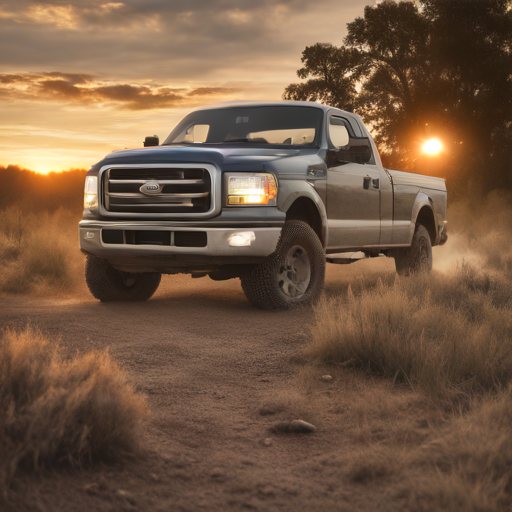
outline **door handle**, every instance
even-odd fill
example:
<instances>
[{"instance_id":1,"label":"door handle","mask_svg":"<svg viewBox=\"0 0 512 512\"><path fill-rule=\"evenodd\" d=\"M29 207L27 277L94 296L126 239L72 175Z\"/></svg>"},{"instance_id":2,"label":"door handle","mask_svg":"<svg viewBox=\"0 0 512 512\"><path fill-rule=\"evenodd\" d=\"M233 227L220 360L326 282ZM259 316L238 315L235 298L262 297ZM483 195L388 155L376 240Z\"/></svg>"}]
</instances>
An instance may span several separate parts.
<instances>
[{"instance_id":1,"label":"door handle","mask_svg":"<svg viewBox=\"0 0 512 512\"><path fill-rule=\"evenodd\" d=\"M380 187L380 179L377 178L372 180L374 190L375 189L379 189Z\"/></svg>"},{"instance_id":2,"label":"door handle","mask_svg":"<svg viewBox=\"0 0 512 512\"><path fill-rule=\"evenodd\" d=\"M370 188L370 184L372 180L373 179L369 176L365 176L363 180L363 188L366 189L366 190Z\"/></svg>"}]
</instances>

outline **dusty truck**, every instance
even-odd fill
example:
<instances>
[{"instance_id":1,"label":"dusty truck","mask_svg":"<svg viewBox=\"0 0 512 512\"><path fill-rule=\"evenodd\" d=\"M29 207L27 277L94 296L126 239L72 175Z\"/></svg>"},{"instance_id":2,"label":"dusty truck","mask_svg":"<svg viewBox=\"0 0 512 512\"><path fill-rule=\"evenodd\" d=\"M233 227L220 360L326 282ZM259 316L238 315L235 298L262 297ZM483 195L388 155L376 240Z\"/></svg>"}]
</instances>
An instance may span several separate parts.
<instances>
[{"instance_id":1,"label":"dusty truck","mask_svg":"<svg viewBox=\"0 0 512 512\"><path fill-rule=\"evenodd\" d=\"M318 297L323 287L326 263L347 264L362 258L383 255L394 258L397 271L407 275L432 268L432 246L446 242L446 187L443 179L385 169L371 135L357 115L312 102L236 102L195 109L181 121L160 146L157 137L146 137L144 148L114 152L92 167L86 176L84 218L79 225L80 247L87 256L86 281L92 295L101 301L149 299L159 286L161 275L185 273L217 280L240 278L244 294L253 305L266 309L280 310L310 303Z\"/></svg>"}]
</instances>

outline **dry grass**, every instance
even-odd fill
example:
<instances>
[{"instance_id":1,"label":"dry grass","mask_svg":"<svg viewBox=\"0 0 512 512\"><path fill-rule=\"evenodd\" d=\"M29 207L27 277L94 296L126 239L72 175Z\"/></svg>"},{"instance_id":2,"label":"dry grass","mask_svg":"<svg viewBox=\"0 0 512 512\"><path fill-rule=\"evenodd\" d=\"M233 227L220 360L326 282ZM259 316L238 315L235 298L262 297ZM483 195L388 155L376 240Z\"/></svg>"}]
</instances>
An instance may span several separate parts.
<instances>
[{"instance_id":1,"label":"dry grass","mask_svg":"<svg viewBox=\"0 0 512 512\"><path fill-rule=\"evenodd\" d=\"M64 359L57 346L39 332L27 327L23 332L6 331L0 340L0 490L5 488L16 473L23 469L30 470L67 463L80 465L101 460L112 461L137 452L140 438L139 426L147 410L144 399L134 392L125 375L110 358L107 352L93 352L70 359Z\"/></svg>"},{"instance_id":2,"label":"dry grass","mask_svg":"<svg viewBox=\"0 0 512 512\"><path fill-rule=\"evenodd\" d=\"M52 213L44 212L38 215L24 212L17 206L12 206L0 212L1 223L0 232L0 292L16 294L31 293L46 295L50 294L75 292L83 287L83 275L84 257L79 250L78 237L78 217L67 210L60 209Z\"/></svg>"},{"instance_id":3,"label":"dry grass","mask_svg":"<svg viewBox=\"0 0 512 512\"><path fill-rule=\"evenodd\" d=\"M510 196L496 193L488 197L478 209L465 204L451 208L451 240L437 255L448 256L445 263L437 261L434 274L402 279L389 274L355 280L336 295L327 295L317 307L306 354L312 365L328 364L341 381L361 369L369 382L356 395L347 393L352 402L343 399L343 389L337 391L338 408L348 433L362 448L347 458L340 478L361 485L385 485L387 497L396 507L416 511L499 511L512 509L512 289L512 201ZM381 379L378 385L371 384L372 379Z\"/></svg>"},{"instance_id":4,"label":"dry grass","mask_svg":"<svg viewBox=\"0 0 512 512\"><path fill-rule=\"evenodd\" d=\"M463 263L452 275L435 274L406 279L397 278L389 285L379 284L373 288L363 287L355 292L349 291L346 296L322 301L315 310L315 322L311 330L311 343L306 350L309 357L327 362L348 364L401 381L405 381L437 398L451 395L506 387L512 379L512 300L510 283Z\"/></svg>"},{"instance_id":5,"label":"dry grass","mask_svg":"<svg viewBox=\"0 0 512 512\"><path fill-rule=\"evenodd\" d=\"M411 478L410 485L409 502L414 510L458 510L467 512L508 510L512 509L512 438L511 434L512 416L512 390L500 392L497 396L489 396L474 404L469 414L456 417L447 425L439 431L432 441L421 448L416 455L416 463L427 464L428 472Z\"/></svg>"}]
</instances>

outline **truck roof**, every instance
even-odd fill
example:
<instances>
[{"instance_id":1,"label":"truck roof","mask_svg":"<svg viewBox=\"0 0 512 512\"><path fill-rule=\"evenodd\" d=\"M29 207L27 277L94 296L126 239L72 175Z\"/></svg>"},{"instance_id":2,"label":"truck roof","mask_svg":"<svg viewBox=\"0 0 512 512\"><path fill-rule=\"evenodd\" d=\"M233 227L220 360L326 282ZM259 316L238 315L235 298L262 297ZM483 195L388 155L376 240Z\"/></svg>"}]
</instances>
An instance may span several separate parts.
<instances>
[{"instance_id":1,"label":"truck roof","mask_svg":"<svg viewBox=\"0 0 512 512\"><path fill-rule=\"evenodd\" d=\"M238 101L223 101L195 108L194 111L200 110L223 109L245 107L274 106L301 106L317 108L326 111L331 110L335 110L347 116L358 117L356 114L344 111L334 107L310 101L294 101L290 100L272 101Z\"/></svg>"}]
</instances>

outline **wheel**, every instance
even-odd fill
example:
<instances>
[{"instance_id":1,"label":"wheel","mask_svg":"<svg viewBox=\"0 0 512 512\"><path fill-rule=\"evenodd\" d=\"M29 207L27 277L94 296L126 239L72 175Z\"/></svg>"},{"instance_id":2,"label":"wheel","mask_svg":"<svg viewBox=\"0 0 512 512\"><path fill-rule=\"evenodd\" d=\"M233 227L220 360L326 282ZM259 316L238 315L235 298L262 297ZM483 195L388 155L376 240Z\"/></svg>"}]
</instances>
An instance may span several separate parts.
<instances>
[{"instance_id":1,"label":"wheel","mask_svg":"<svg viewBox=\"0 0 512 512\"><path fill-rule=\"evenodd\" d=\"M255 266L249 274L241 278L243 290L248 300L256 307L269 310L283 310L298 306L309 304L317 299L323 287L325 275L325 253L319 238L313 230L307 223L300 221L290 221L285 223L278 243L275 252L259 265Z\"/></svg>"},{"instance_id":2,"label":"wheel","mask_svg":"<svg viewBox=\"0 0 512 512\"><path fill-rule=\"evenodd\" d=\"M396 250L394 255L396 270L398 274L407 276L419 272L430 272L432 268L432 248L430 236L426 228L422 225L417 225L410 247Z\"/></svg>"},{"instance_id":3,"label":"wheel","mask_svg":"<svg viewBox=\"0 0 512 512\"><path fill-rule=\"evenodd\" d=\"M131 273L119 271L109 264L107 260L90 255L87 255L85 274L87 286L93 296L103 302L114 301L146 301L156 292L161 280L161 275L157 273Z\"/></svg>"}]
</instances>

